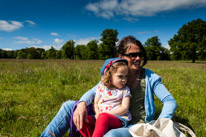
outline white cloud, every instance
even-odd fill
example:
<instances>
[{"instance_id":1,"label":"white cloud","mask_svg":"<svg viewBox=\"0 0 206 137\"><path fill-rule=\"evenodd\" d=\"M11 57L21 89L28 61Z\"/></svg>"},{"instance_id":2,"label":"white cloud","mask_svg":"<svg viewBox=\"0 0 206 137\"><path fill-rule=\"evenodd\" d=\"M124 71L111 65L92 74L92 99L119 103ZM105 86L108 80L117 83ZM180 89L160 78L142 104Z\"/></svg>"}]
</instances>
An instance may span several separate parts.
<instances>
[{"instance_id":1,"label":"white cloud","mask_svg":"<svg viewBox=\"0 0 206 137\"><path fill-rule=\"evenodd\" d=\"M65 40L56 38L54 39L54 43L58 45L63 44L61 43Z\"/></svg>"},{"instance_id":2,"label":"white cloud","mask_svg":"<svg viewBox=\"0 0 206 137\"><path fill-rule=\"evenodd\" d=\"M62 46L62 44L64 40L61 40L56 38L56 40L55 38L53 43L55 44L51 45L41 45L43 46L39 45L38 46L36 45L29 46L31 47L40 48L44 48L42 49L48 50L52 47L53 47L57 50L61 50L60 49ZM33 43L36 44L38 43Z\"/></svg>"},{"instance_id":3,"label":"white cloud","mask_svg":"<svg viewBox=\"0 0 206 137\"><path fill-rule=\"evenodd\" d=\"M77 45L87 45L87 43L93 40L99 40L99 38L95 37L90 37L82 39L74 40L76 46Z\"/></svg>"},{"instance_id":4,"label":"white cloud","mask_svg":"<svg viewBox=\"0 0 206 137\"><path fill-rule=\"evenodd\" d=\"M41 48L42 48L46 50L50 49L51 47L51 45L47 45L39 46L34 45L30 47ZM56 49L54 45L53 47Z\"/></svg>"},{"instance_id":5,"label":"white cloud","mask_svg":"<svg viewBox=\"0 0 206 137\"><path fill-rule=\"evenodd\" d=\"M41 40L34 38L31 40L30 40L26 37L15 37L16 40L18 40L13 43L20 44L40 44L43 42Z\"/></svg>"},{"instance_id":6,"label":"white cloud","mask_svg":"<svg viewBox=\"0 0 206 137\"><path fill-rule=\"evenodd\" d=\"M42 48L46 50L48 50L52 47L56 49L56 50L60 50L62 46L60 45L54 46L56 45L46 45L38 46L34 45L30 47L41 48Z\"/></svg>"},{"instance_id":7,"label":"white cloud","mask_svg":"<svg viewBox=\"0 0 206 137\"><path fill-rule=\"evenodd\" d=\"M139 21L139 19L132 17L124 17L123 19L129 22L135 22Z\"/></svg>"},{"instance_id":8,"label":"white cloud","mask_svg":"<svg viewBox=\"0 0 206 137\"><path fill-rule=\"evenodd\" d=\"M25 37L23 37L17 36L19 37L16 37L14 38L22 41L25 41L29 39Z\"/></svg>"},{"instance_id":9,"label":"white cloud","mask_svg":"<svg viewBox=\"0 0 206 137\"><path fill-rule=\"evenodd\" d=\"M163 47L168 49L169 50L170 50L170 46L168 45L164 45Z\"/></svg>"},{"instance_id":10,"label":"white cloud","mask_svg":"<svg viewBox=\"0 0 206 137\"><path fill-rule=\"evenodd\" d=\"M12 50L11 48L3 48L3 50L9 51L13 51Z\"/></svg>"},{"instance_id":11,"label":"white cloud","mask_svg":"<svg viewBox=\"0 0 206 137\"><path fill-rule=\"evenodd\" d=\"M34 22L30 20L29 20L24 21L30 24L30 25L35 26L37 24L35 23Z\"/></svg>"},{"instance_id":12,"label":"white cloud","mask_svg":"<svg viewBox=\"0 0 206 137\"><path fill-rule=\"evenodd\" d=\"M153 30L155 31L146 31L136 32L136 33L141 35L142 34L147 34L154 33L158 33L160 31L156 30Z\"/></svg>"},{"instance_id":13,"label":"white cloud","mask_svg":"<svg viewBox=\"0 0 206 137\"><path fill-rule=\"evenodd\" d=\"M137 32L137 34L144 34L153 33L150 31L143 31L141 32Z\"/></svg>"},{"instance_id":14,"label":"white cloud","mask_svg":"<svg viewBox=\"0 0 206 137\"><path fill-rule=\"evenodd\" d=\"M58 36L58 33L53 32L49 33L54 36Z\"/></svg>"},{"instance_id":15,"label":"white cloud","mask_svg":"<svg viewBox=\"0 0 206 137\"><path fill-rule=\"evenodd\" d=\"M5 31L10 32L18 29L22 27L23 27L23 23L16 21L10 21L0 20L0 31Z\"/></svg>"},{"instance_id":16,"label":"white cloud","mask_svg":"<svg viewBox=\"0 0 206 137\"><path fill-rule=\"evenodd\" d=\"M105 0L95 3L91 4L93 3L88 4L85 8L90 11L94 12L97 16L100 16L104 18L108 19L114 16L114 12L116 8L117 5L118 7L118 1L116 0Z\"/></svg>"},{"instance_id":17,"label":"white cloud","mask_svg":"<svg viewBox=\"0 0 206 137\"><path fill-rule=\"evenodd\" d=\"M104 18L108 19L114 16L115 15L120 15L128 17L148 16L153 16L158 13L163 11L167 11L182 8L191 8L202 7L206 6L206 0L118 0L100 0L99 2L93 3L89 3L85 8L90 11L93 12L96 16L100 16ZM127 18L125 19L129 19L131 18Z\"/></svg>"}]
</instances>

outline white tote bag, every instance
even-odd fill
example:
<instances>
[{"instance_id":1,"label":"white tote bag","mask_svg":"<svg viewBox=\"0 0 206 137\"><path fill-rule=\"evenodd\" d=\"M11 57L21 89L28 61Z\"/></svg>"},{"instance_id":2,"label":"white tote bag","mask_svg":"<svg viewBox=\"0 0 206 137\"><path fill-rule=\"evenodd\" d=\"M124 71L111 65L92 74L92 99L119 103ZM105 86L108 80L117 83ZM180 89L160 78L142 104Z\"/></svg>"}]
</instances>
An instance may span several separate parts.
<instances>
[{"instance_id":1,"label":"white tote bag","mask_svg":"<svg viewBox=\"0 0 206 137\"><path fill-rule=\"evenodd\" d=\"M176 122L173 122L172 120L165 118L160 118L155 121L156 120L154 120L148 123L136 124L129 129L130 134L134 137L186 137L186 135L180 131L188 132L191 136L192 137L196 137L196 136L191 129L190 129L184 125Z\"/></svg>"}]
</instances>

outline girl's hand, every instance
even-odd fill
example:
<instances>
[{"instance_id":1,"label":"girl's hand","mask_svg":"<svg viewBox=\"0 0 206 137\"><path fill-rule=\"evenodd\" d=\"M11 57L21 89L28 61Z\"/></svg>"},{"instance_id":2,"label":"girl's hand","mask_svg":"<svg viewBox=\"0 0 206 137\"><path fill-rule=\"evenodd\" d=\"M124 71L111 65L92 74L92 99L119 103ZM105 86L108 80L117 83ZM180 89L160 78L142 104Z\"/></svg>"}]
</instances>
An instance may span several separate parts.
<instances>
[{"instance_id":1,"label":"girl's hand","mask_svg":"<svg viewBox=\"0 0 206 137\"><path fill-rule=\"evenodd\" d=\"M95 115L96 120L97 119L99 115L99 113L98 111Z\"/></svg>"}]
</instances>

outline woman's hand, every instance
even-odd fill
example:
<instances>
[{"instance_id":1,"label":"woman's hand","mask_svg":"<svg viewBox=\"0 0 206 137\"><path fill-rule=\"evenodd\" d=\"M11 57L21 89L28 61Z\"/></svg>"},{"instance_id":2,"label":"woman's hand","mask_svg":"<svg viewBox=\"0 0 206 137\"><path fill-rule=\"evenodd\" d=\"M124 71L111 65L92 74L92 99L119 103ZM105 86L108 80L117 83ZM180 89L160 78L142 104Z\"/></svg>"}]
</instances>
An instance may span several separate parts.
<instances>
[{"instance_id":1,"label":"woman's hand","mask_svg":"<svg viewBox=\"0 0 206 137\"><path fill-rule=\"evenodd\" d=\"M87 118L87 112L86 103L84 102L80 102L77 106L77 107L73 114L73 119L74 123L76 126L78 130L82 129L83 125L83 121L84 123L86 120L87 124L89 122Z\"/></svg>"}]
</instances>

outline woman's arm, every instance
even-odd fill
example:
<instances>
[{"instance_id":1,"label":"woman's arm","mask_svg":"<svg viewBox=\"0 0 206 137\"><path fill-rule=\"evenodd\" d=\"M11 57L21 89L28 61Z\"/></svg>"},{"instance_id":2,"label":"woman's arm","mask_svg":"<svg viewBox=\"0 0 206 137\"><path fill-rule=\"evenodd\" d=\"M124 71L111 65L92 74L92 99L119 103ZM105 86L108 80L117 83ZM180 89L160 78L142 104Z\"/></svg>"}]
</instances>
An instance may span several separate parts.
<instances>
[{"instance_id":1,"label":"woman's arm","mask_svg":"<svg viewBox=\"0 0 206 137\"><path fill-rule=\"evenodd\" d=\"M130 102L130 98L128 95L126 98L125 96L122 100L122 102L121 106L120 106L116 109L109 112L108 113L115 115L123 115L127 113L129 108Z\"/></svg>"},{"instance_id":2,"label":"woman's arm","mask_svg":"<svg viewBox=\"0 0 206 137\"><path fill-rule=\"evenodd\" d=\"M96 89L100 83L100 81L96 86L89 90L80 98L79 102L85 102L86 103L86 107L87 106L92 103L93 99L94 101L95 93Z\"/></svg>"},{"instance_id":3,"label":"woman's arm","mask_svg":"<svg viewBox=\"0 0 206 137\"><path fill-rule=\"evenodd\" d=\"M163 106L160 116L159 114L159 118L169 118L171 119L176 109L177 105L176 101L175 100L171 94L162 83L161 80L161 78L159 78L155 81L154 86L154 92L155 94L160 100L163 104Z\"/></svg>"}]
</instances>

